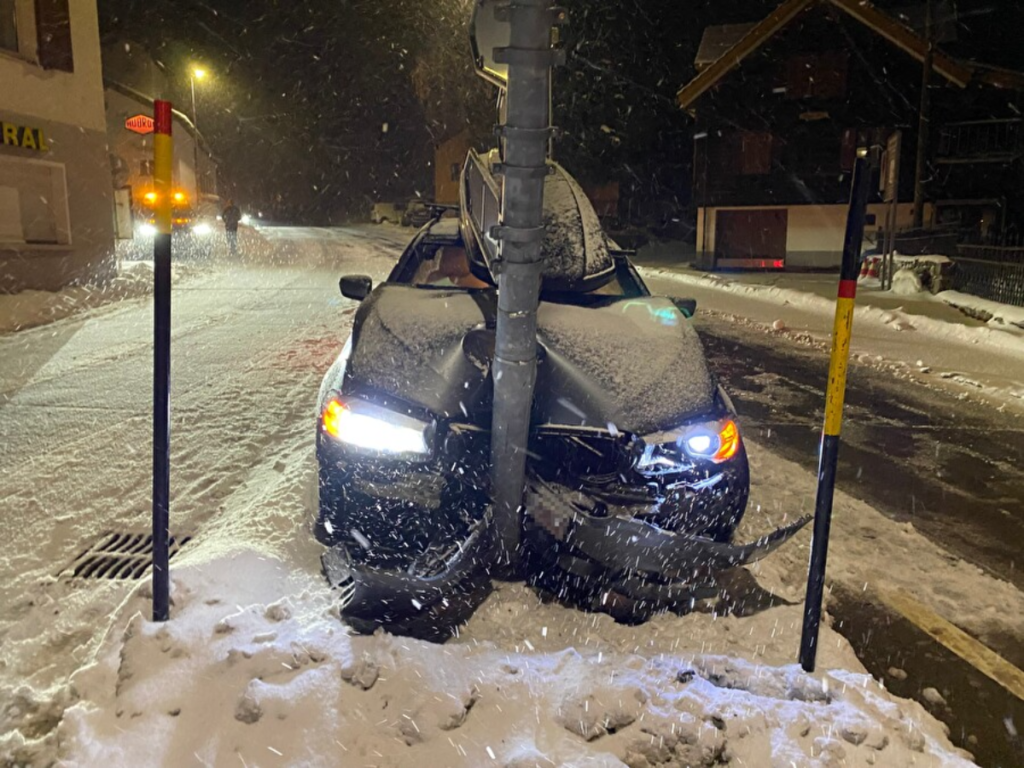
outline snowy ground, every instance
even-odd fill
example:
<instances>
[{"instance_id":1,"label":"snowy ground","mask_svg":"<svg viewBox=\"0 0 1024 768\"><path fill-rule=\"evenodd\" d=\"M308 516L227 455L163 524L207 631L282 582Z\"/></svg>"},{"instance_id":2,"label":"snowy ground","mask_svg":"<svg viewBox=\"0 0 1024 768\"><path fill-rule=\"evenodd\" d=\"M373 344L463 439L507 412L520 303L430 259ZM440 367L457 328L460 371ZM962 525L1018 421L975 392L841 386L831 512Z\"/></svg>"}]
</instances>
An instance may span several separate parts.
<instances>
[{"instance_id":1,"label":"snowy ground","mask_svg":"<svg viewBox=\"0 0 1024 768\"><path fill-rule=\"evenodd\" d=\"M936 387L952 388L969 397L1024 411L1024 330L1013 324L1022 315L1013 308L1004 308L999 316L1003 321L991 320L987 323L967 316L950 304L965 301L957 294L937 298L925 293L908 296L876 291L869 286L859 289L850 352L855 359L889 370L896 376ZM698 313L702 305L743 323L808 344L826 346L829 342L834 312L836 275L722 275L697 272L684 268L653 267L642 270L653 290L698 299ZM983 308L984 303L971 296L971 305Z\"/></svg>"},{"instance_id":2,"label":"snowy ground","mask_svg":"<svg viewBox=\"0 0 1024 768\"><path fill-rule=\"evenodd\" d=\"M311 411L319 378L346 336L355 306L337 295L337 277L345 271L384 276L409 231L269 230L260 262L213 270L189 281L175 294L172 531L196 536L174 561L174 619L164 627L149 623L146 583L58 580L60 569L104 530L146 530L149 498L150 304L137 300L0 339L0 535L5 544L0 574L0 765L135 765L628 766L729 764L738 766L965 765L938 723L916 703L895 699L865 673L841 635L823 628L818 674L805 676L795 665L809 532L734 580L723 603L630 627L546 601L520 584L500 583L455 640L442 646L384 635L350 638L318 571L318 548L308 531L316 494ZM852 590L900 589L979 636L1000 632L1024 636L1024 599L1016 589L960 562L914 531L839 492L829 576ZM754 493L742 536L748 538L807 511L813 497L814 469L793 464L750 442Z\"/></svg>"},{"instance_id":3,"label":"snowy ground","mask_svg":"<svg viewBox=\"0 0 1024 768\"><path fill-rule=\"evenodd\" d=\"M146 295L152 292L153 271L152 262L141 261L122 264L116 277L102 285L72 286L56 292L28 290L14 294L0 294L0 334L24 330L53 322L86 310ZM187 278L195 272L195 267L175 265L175 279L179 281Z\"/></svg>"}]
</instances>

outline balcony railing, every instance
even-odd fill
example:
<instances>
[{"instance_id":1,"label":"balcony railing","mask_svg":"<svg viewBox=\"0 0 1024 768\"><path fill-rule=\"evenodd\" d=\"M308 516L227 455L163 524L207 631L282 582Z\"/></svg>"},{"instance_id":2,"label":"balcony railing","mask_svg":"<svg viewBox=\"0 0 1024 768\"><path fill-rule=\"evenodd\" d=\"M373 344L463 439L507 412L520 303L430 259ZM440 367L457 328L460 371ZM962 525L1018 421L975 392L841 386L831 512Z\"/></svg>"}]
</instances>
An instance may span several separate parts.
<instances>
[{"instance_id":1,"label":"balcony railing","mask_svg":"<svg viewBox=\"0 0 1024 768\"><path fill-rule=\"evenodd\" d=\"M948 124L940 129L937 162L944 163L1009 162L1020 158L1024 149L1024 126L1019 118L1009 119L974 121Z\"/></svg>"}]
</instances>

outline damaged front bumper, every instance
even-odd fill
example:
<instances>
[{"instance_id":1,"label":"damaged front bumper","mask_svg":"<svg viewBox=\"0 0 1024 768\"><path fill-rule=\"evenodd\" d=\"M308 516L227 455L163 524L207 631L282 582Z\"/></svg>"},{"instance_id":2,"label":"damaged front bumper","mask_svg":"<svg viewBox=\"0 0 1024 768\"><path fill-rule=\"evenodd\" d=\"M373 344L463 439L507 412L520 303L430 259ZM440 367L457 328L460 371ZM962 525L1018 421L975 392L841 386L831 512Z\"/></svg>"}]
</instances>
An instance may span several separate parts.
<instances>
[{"instance_id":1,"label":"damaged front bumper","mask_svg":"<svg viewBox=\"0 0 1024 768\"><path fill-rule=\"evenodd\" d=\"M554 546L572 552L573 557L610 576L620 591L652 604L677 602L682 599L714 595L714 575L761 559L785 543L813 518L803 517L747 544L733 544L691 534L670 531L636 518L611 514L595 514L568 500L565 489L533 478L528 496L527 515L553 538ZM345 544L339 542L321 556L323 568L330 585L341 590L342 612L347 618L394 627L423 615L473 586L474 578L484 576L491 561L492 529L489 510L463 540L452 545L449 554L427 574L418 573L415 562L404 570L375 568L353 561Z\"/></svg>"},{"instance_id":2,"label":"damaged front bumper","mask_svg":"<svg viewBox=\"0 0 1024 768\"><path fill-rule=\"evenodd\" d=\"M428 573L417 573L417 563L413 563L406 570L376 568L354 562L345 543L337 543L321 555L321 563L329 585L341 591L341 611L347 618L393 626L418 616L458 594L473 587L475 578L486 572L492 545L491 515L489 511L471 529L465 539L452 545L448 556Z\"/></svg>"}]
</instances>

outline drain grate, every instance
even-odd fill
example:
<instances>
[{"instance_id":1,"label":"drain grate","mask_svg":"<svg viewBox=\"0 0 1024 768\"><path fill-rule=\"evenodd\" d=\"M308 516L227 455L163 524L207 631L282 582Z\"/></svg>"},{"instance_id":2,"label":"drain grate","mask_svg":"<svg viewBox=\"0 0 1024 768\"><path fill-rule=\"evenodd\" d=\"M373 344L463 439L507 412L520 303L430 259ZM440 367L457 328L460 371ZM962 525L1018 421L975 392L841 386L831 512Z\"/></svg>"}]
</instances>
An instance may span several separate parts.
<instances>
[{"instance_id":1,"label":"drain grate","mask_svg":"<svg viewBox=\"0 0 1024 768\"><path fill-rule=\"evenodd\" d=\"M103 534L98 541L83 551L66 567L58 574L58 578L67 579L77 578L96 579L127 579L136 580L145 575L152 565L153 538L151 533L128 532L113 533L109 532ZM171 537L169 541L169 558L173 558L177 552L191 540L191 536L186 535L179 537Z\"/></svg>"}]
</instances>

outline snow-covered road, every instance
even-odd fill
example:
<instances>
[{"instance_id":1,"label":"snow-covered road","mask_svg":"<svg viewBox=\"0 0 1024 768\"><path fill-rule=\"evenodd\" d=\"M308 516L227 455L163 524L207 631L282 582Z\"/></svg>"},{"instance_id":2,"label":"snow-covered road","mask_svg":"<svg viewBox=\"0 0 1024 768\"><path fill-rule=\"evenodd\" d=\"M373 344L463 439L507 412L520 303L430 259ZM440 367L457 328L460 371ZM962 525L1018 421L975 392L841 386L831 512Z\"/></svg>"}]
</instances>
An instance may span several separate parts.
<instances>
[{"instance_id":1,"label":"snow-covered road","mask_svg":"<svg viewBox=\"0 0 1024 768\"><path fill-rule=\"evenodd\" d=\"M335 765L351 749L362 765L690 765L730 759L740 765L905 765L963 765L938 726L916 703L894 699L864 674L845 639L823 627L818 677L805 677L793 667L809 532L737 580L727 603L686 616L665 615L633 628L545 601L519 584L499 583L455 642L441 647L406 639L347 637L318 570L318 549L307 529L316 494L312 452L312 410L317 383L348 332L355 305L337 295L337 277L346 271L384 276L410 233L385 227L365 230L264 230L260 250L247 263L197 276L175 291L172 432L172 533L196 536L174 562L174 620L164 628L146 622L146 586L139 582L57 580L60 569L105 531L147 530L150 488L151 303L137 299L0 339L0 683L0 762L45 765L57 755L69 765ZM968 630L1024 636L1024 599L1013 586L964 565L918 532L839 492L831 576L846 588L900 588L941 614L960 609ZM810 508L815 472L774 455L755 441L749 445L754 476L752 506L742 534L747 539Z\"/></svg>"}]
</instances>

